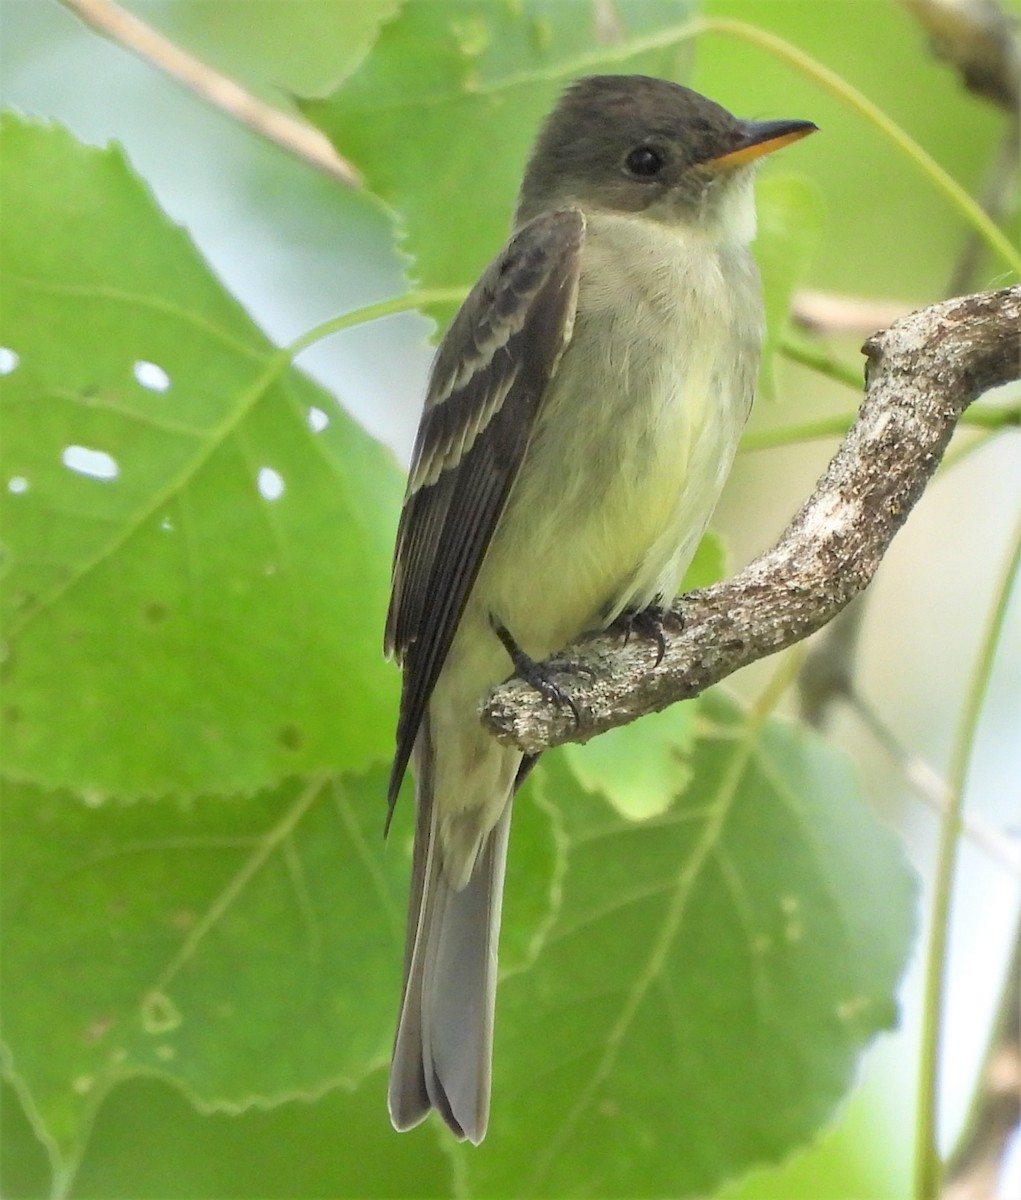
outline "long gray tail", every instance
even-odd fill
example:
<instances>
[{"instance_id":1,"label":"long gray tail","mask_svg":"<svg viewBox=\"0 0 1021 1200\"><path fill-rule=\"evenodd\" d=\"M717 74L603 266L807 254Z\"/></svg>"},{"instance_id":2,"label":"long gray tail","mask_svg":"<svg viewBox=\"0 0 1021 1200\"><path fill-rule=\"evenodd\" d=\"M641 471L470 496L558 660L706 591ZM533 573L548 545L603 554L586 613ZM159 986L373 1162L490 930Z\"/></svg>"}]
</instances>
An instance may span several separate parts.
<instances>
[{"instance_id":1,"label":"long gray tail","mask_svg":"<svg viewBox=\"0 0 1021 1200\"><path fill-rule=\"evenodd\" d=\"M434 809L432 771L423 767L422 754L416 788L417 818L405 961L405 981L389 1081L388 1105L393 1125L400 1132L414 1127L435 1107L454 1134L477 1145L485 1136L489 1113L498 938L511 807L509 797L500 820L488 837L468 882L461 890L453 890L444 874Z\"/></svg>"}]
</instances>

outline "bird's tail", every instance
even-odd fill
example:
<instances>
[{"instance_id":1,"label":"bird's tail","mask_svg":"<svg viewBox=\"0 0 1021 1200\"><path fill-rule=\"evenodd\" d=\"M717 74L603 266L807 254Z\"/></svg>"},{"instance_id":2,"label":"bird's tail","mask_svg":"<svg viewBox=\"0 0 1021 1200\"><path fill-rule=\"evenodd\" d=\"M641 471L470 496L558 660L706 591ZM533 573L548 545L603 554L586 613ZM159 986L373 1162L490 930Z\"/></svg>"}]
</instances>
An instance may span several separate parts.
<instances>
[{"instance_id":1,"label":"bird's tail","mask_svg":"<svg viewBox=\"0 0 1021 1200\"><path fill-rule=\"evenodd\" d=\"M431 753L419 754L416 794L417 817L406 948L404 988L390 1074L388 1101L391 1120L398 1131L416 1126L434 1107L457 1137L479 1144L485 1135L489 1112L498 941L511 806L509 797L498 822L487 837L466 885L456 890L444 872L435 809Z\"/></svg>"}]
</instances>

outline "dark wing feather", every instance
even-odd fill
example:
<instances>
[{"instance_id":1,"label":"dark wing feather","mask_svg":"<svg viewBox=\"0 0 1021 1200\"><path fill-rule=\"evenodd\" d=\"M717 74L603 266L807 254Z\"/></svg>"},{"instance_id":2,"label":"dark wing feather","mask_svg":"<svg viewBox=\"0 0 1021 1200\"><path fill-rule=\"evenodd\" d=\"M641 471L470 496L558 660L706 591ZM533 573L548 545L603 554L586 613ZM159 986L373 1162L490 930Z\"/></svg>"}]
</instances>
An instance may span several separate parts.
<instances>
[{"instance_id":1,"label":"dark wing feather","mask_svg":"<svg viewBox=\"0 0 1021 1200\"><path fill-rule=\"evenodd\" d=\"M567 209L540 216L522 228L487 269L455 317L437 352L415 448L406 498L398 531L385 647L404 666L403 690L389 797L392 810L426 708L487 549L524 456L544 394L572 332L585 221L579 210Z\"/></svg>"}]
</instances>

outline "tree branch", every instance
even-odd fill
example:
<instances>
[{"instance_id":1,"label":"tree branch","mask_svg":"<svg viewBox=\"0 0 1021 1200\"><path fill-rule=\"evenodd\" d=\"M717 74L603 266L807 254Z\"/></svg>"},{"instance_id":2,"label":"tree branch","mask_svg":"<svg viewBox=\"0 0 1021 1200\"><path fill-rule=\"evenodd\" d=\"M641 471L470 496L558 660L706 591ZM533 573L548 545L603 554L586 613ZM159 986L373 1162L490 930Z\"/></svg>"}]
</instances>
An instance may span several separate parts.
<instances>
[{"instance_id":1,"label":"tree branch","mask_svg":"<svg viewBox=\"0 0 1021 1200\"><path fill-rule=\"evenodd\" d=\"M793 644L822 627L869 584L881 558L937 468L959 418L970 403L989 388L1021 378L1021 286L950 300L905 317L865 343L867 387L859 415L815 490L774 547L728 581L687 594L670 610L666 654L655 667L655 646L634 637L628 645L613 631L592 635L546 663L550 675L574 700L580 715L548 703L528 685L514 678L494 690L481 709L482 720L498 740L532 754L565 742L584 742L597 734L696 695L742 667Z\"/></svg>"}]
</instances>

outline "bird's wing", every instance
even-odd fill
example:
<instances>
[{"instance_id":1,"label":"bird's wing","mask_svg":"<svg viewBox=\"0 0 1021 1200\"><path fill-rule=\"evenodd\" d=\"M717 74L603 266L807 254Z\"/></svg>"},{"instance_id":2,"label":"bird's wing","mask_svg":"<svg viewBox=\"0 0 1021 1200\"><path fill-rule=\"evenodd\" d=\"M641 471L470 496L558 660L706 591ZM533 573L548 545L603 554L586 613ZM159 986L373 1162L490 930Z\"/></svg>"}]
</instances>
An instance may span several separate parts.
<instances>
[{"instance_id":1,"label":"bird's wing","mask_svg":"<svg viewBox=\"0 0 1021 1200\"><path fill-rule=\"evenodd\" d=\"M397 536L390 604L384 646L404 667L402 699L389 797L391 812L426 708L491 539L524 456L545 393L573 329L585 220L578 209L564 209L540 216L521 228L486 270L455 317L437 352L414 450L409 482Z\"/></svg>"}]
</instances>

